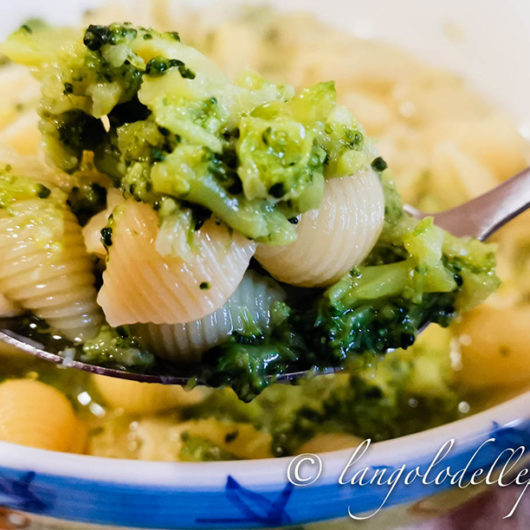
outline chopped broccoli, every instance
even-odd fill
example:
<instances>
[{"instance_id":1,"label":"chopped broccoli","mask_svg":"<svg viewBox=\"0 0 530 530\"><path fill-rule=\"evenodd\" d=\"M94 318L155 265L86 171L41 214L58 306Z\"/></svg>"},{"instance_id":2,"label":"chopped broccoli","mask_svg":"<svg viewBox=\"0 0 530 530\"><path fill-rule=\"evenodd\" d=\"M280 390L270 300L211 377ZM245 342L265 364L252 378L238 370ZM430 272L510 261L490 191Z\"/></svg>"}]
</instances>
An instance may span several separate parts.
<instances>
[{"instance_id":1,"label":"chopped broccoli","mask_svg":"<svg viewBox=\"0 0 530 530\"><path fill-rule=\"evenodd\" d=\"M127 326L121 326L117 328L112 328L107 325L103 325L100 330L97 336L86 341L83 345L80 360L93 364L139 370L144 370L150 367L154 364L154 358L152 354L141 347Z\"/></svg>"},{"instance_id":2,"label":"chopped broccoli","mask_svg":"<svg viewBox=\"0 0 530 530\"><path fill-rule=\"evenodd\" d=\"M417 220L405 214L384 159L378 156L349 112L337 104L334 83L320 83L295 95L291 88L271 83L250 72L231 83L206 57L181 42L175 33L161 33L127 24L91 26L83 33L57 40L57 31L40 25L14 33L2 49L11 59L35 68L42 82L41 127L49 157L65 171L76 172L88 150L99 170L107 174L126 196L150 204L160 217L160 236L155 243L160 254L184 257L194 233L211 214L254 241L284 245L295 240L297 215L320 205L325 179L353 174L369 166L380 175L385 195L385 222L381 236L366 261L325 290L287 289L291 294L266 336L256 329L234 334L223 344L206 353L195 374L214 386L231 385L243 400L251 400L285 372L344 366L352 360L411 346L423 325L431 321L446 327L457 313L475 306L497 287L493 247L470 239L457 239L433 225L432 219ZM151 354L142 350L128 331L106 328L83 348L85 360L144 368L154 362ZM80 219L97 211L104 201L96 189L80 185L70 193L69 203ZM355 380L353 393L366 399L370 386ZM107 225L102 234L107 247L112 244L112 227ZM37 197L48 193L39 187Z\"/></svg>"},{"instance_id":3,"label":"chopped broccoli","mask_svg":"<svg viewBox=\"0 0 530 530\"><path fill-rule=\"evenodd\" d=\"M173 33L162 33L126 24L112 24L108 26L90 25L82 35L67 34L63 42L57 40L57 30L40 25L29 32L17 31L2 48L15 61L34 67L42 83L41 128L49 158L65 171L72 172L78 168L85 151L93 152L96 165L130 196L155 206L166 195L207 208L228 225L256 241L286 245L297 237L295 228L289 221L301 213L319 206L323 193L324 179L352 174L362 167L368 167L373 157L360 127L346 109L337 105L334 83L320 83L295 95L291 88L268 82L253 73L246 73L233 84L203 55L180 42Z\"/></svg>"},{"instance_id":4,"label":"chopped broccoli","mask_svg":"<svg viewBox=\"0 0 530 530\"><path fill-rule=\"evenodd\" d=\"M37 182L33 179L16 174L9 165L0 169L0 209L8 209L18 201L29 200L37 198L47 200L42 204L53 205L62 210L66 199L65 195L61 190L54 188L53 192L49 187Z\"/></svg>"},{"instance_id":5,"label":"chopped broccoli","mask_svg":"<svg viewBox=\"0 0 530 530\"><path fill-rule=\"evenodd\" d=\"M73 186L69 193L68 200L68 205L77 218L80 224L84 226L92 216L104 209L106 205L107 192L106 188L94 182L81 181L78 185Z\"/></svg>"},{"instance_id":6,"label":"chopped broccoli","mask_svg":"<svg viewBox=\"0 0 530 530\"><path fill-rule=\"evenodd\" d=\"M300 289L289 289L288 306L266 337L258 333L247 335L234 334L231 339L209 352L205 358L206 367L204 375L211 386L231 385L243 400L252 400L282 373L333 367L343 367L356 357L363 358L365 353L383 354L390 350L411 347L424 324L435 323L446 328L459 312L468 310L481 302L497 288L499 281L495 274L494 246L467 238L455 238L434 225L430 217L419 221L403 213L396 205L400 203L388 180L386 193L390 200L383 234L364 264L350 272L324 291L318 290L307 294L303 303L299 302Z\"/></svg>"},{"instance_id":7,"label":"chopped broccoli","mask_svg":"<svg viewBox=\"0 0 530 530\"><path fill-rule=\"evenodd\" d=\"M237 399L236 395L226 389L216 391L204 402L185 411L185 417L213 417L221 421L234 421L250 423L262 431L270 433L273 438L272 452L276 456L292 455L300 445L318 433L345 433L378 441L415 432L457 419L461 415L458 409L459 398L455 388L454 375L450 362L450 332L434 326L426 332L411 349L392 352L376 364L358 367L355 373L306 378L293 385L273 385L266 389L250 403L243 403Z\"/></svg>"},{"instance_id":8,"label":"chopped broccoli","mask_svg":"<svg viewBox=\"0 0 530 530\"><path fill-rule=\"evenodd\" d=\"M183 445L179 454L179 459L182 461L194 462L199 461L219 461L234 460L238 459L235 455L225 450L210 440L203 437L193 435L187 432L181 433L181 438Z\"/></svg>"}]
</instances>

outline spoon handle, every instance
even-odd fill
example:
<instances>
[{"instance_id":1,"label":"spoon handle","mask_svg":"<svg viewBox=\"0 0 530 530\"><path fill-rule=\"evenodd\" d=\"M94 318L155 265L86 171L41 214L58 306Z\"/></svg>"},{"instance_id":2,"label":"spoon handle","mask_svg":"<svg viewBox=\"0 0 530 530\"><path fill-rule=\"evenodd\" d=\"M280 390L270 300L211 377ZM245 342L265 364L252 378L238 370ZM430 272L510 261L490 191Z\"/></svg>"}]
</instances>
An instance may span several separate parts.
<instances>
[{"instance_id":1,"label":"spoon handle","mask_svg":"<svg viewBox=\"0 0 530 530\"><path fill-rule=\"evenodd\" d=\"M482 240L486 239L505 224L530 207L530 167L529 167L486 193L462 205L434 215L435 224L457 236L471 236Z\"/></svg>"}]
</instances>

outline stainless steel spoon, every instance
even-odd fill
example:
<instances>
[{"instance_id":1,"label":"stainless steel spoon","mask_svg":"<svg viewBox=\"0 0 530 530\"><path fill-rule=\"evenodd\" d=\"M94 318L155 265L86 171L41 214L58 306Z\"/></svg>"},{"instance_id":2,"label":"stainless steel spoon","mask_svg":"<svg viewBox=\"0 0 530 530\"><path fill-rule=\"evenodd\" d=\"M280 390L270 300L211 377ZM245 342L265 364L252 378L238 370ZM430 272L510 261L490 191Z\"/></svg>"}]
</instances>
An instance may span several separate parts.
<instances>
[{"instance_id":1,"label":"stainless steel spoon","mask_svg":"<svg viewBox=\"0 0 530 530\"><path fill-rule=\"evenodd\" d=\"M470 236L485 240L509 221L530 207L530 167L488 192L462 205L440 213L428 214L409 206L404 206L407 212L419 219L429 216L433 216L435 224L457 236ZM58 340L56 345L44 345L28 337L22 336L16 332L16 320L6 319L0 322L0 341L14 346L21 350L44 360L89 372L115 377L146 382L186 385L192 377L182 375L182 368L169 364L160 364L160 374L141 374L118 369L102 367L73 360L66 360L59 353L67 344ZM308 372L305 371L282 374L277 381L286 381L299 378ZM332 373L340 369L332 368L318 373Z\"/></svg>"}]
</instances>

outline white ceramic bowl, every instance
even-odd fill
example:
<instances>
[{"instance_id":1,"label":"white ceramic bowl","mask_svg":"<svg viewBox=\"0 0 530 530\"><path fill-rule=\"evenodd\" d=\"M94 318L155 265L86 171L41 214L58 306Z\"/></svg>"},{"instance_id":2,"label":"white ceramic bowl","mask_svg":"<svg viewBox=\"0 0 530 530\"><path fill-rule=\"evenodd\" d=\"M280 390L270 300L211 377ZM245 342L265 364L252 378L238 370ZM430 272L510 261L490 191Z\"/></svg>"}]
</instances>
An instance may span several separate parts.
<instances>
[{"instance_id":1,"label":"white ceramic bowl","mask_svg":"<svg viewBox=\"0 0 530 530\"><path fill-rule=\"evenodd\" d=\"M365 486L338 485L338 479L352 452L340 451L321 455L322 475L310 486L293 486L287 479L287 471L292 460L288 458L264 460L211 463L158 463L107 459L50 452L0 442L0 505L24 514L0 513L12 527L58 528L78 526L86 529L87 524L158 528L223 528L272 527L288 524L308 524L323 528L342 527L348 514L375 511L389 490L388 485L369 484ZM326 0L290 0L287 8L311 10L327 21L360 35L390 41L426 59L466 77L495 104L515 116L524 135L530 135L530 4L525 0L447 0L435 3L422 0ZM386 469L387 475L405 465L408 471L418 465L424 471L444 442L454 439L456 443L436 471L449 465L454 471L463 467L486 439L496 438L481 450L468 469L487 468L505 447L530 446L530 392L468 418L414 435L374 444L347 474L365 468L370 472ZM74 22L83 9L102 2L85 0L21 0L1 5L0 33L2 37L28 16L41 16L56 22ZM417 480L408 486L400 482L385 505L407 506L450 487L448 483L426 485ZM308 477L320 468L317 460L306 460L299 468L302 477ZM395 525L399 519L379 514L373 521L374 528ZM463 37L457 42L448 38L444 29L448 23L459 28ZM285 9L286 1L276 0L271 3Z\"/></svg>"}]
</instances>

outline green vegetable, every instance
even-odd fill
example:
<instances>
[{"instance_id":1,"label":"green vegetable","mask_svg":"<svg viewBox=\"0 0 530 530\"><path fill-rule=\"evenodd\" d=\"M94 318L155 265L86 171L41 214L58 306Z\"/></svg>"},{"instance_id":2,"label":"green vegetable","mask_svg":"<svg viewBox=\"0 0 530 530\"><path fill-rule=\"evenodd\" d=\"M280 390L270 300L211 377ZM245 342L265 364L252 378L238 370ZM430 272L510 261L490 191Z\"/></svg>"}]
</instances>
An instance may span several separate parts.
<instances>
[{"instance_id":1,"label":"green vegetable","mask_svg":"<svg viewBox=\"0 0 530 530\"><path fill-rule=\"evenodd\" d=\"M53 194L50 188L31 179L14 173L10 166L6 166L0 169L0 209L8 209L18 201L29 200L37 198L40 199L49 199L45 204L54 205L61 208L64 206L65 198L64 193L56 189Z\"/></svg>"},{"instance_id":2,"label":"green vegetable","mask_svg":"<svg viewBox=\"0 0 530 530\"><path fill-rule=\"evenodd\" d=\"M378 441L405 435L457 419L460 415L458 408L459 398L455 388L454 375L450 360L450 332L434 327L428 330L411 349L394 351L374 365L358 366L354 374L339 374L328 376L306 378L293 385L271 385L250 403L242 403L233 392L226 390L217 390L203 403L184 411L184 418L213 417L221 421L234 421L251 423L257 428L271 434L273 438L273 454L280 456L293 454L300 445L319 433L345 433Z\"/></svg>"},{"instance_id":3,"label":"green vegetable","mask_svg":"<svg viewBox=\"0 0 530 530\"><path fill-rule=\"evenodd\" d=\"M403 207L384 160L376 155L348 110L337 105L334 83L320 83L295 95L291 88L271 83L252 73L245 73L233 84L205 56L180 42L177 34L157 32L127 24L104 26L91 26L81 35L73 35L57 43L57 31L41 25L12 35L3 49L11 59L36 68L42 83L41 127L50 158L64 170L75 173L89 150L99 170L107 174L126 196L150 204L160 217L160 232L155 245L159 254L185 257L191 251L194 233L211 214L253 240L274 244L286 244L295 240L298 214L319 207L326 179L350 175L370 166L380 174L385 196L385 222L381 236L366 261L327 289L303 290L290 287L287 302L276 307L271 330L266 335L250 323L245 333L235 333L224 343L205 354L203 364L193 368L193 374L214 386L231 385L243 400L253 399L284 372L338 367L395 349L412 346L421 327L430 321L446 327L455 315L478 304L498 286L493 247L474 240L454 238L433 225L432 218L418 221L403 213ZM144 368L152 362L152 356L140 349L129 333L103 328L100 336L84 345L85 359ZM77 187L71 192L70 205L79 216L96 212L103 202L95 189ZM101 234L107 247L113 243L110 223ZM355 382L355 400L365 395L366 388ZM3 202L12 200L9 192Z\"/></svg>"},{"instance_id":4,"label":"green vegetable","mask_svg":"<svg viewBox=\"0 0 530 530\"><path fill-rule=\"evenodd\" d=\"M108 226L105 226L101 231L101 239L106 250L108 250L108 247L112 246L112 228Z\"/></svg>"},{"instance_id":5,"label":"green vegetable","mask_svg":"<svg viewBox=\"0 0 530 530\"><path fill-rule=\"evenodd\" d=\"M218 461L235 460L238 458L231 453L221 448L210 440L184 432L181 436L183 444L179 454L179 459L182 461L194 462L199 461Z\"/></svg>"},{"instance_id":6,"label":"green vegetable","mask_svg":"<svg viewBox=\"0 0 530 530\"><path fill-rule=\"evenodd\" d=\"M455 238L433 225L432 219L417 220L391 209L381 238L363 265L353 270L323 292L319 290L308 294L303 302L298 301L301 291L293 288L287 301L292 307L286 309L267 336L257 333L246 335L234 334L231 339L206 355L205 378L211 386L231 385L243 400L252 400L282 373L345 366L357 357L362 360L366 353L378 355L393 349L411 347L424 324L434 323L447 327L459 311L466 311L480 303L497 288L499 281L495 274L494 246L471 239ZM390 186L386 193L392 194Z\"/></svg>"},{"instance_id":7,"label":"green vegetable","mask_svg":"<svg viewBox=\"0 0 530 530\"><path fill-rule=\"evenodd\" d=\"M69 193L67 202L71 210L77 217L80 224L84 226L92 216L101 211L106 207L107 189L96 182L88 182L84 179L80 179L77 185L73 186Z\"/></svg>"},{"instance_id":8,"label":"green vegetable","mask_svg":"<svg viewBox=\"0 0 530 530\"><path fill-rule=\"evenodd\" d=\"M112 328L107 325L103 325L100 330L97 336L86 341L83 345L80 360L93 364L114 367L119 367L127 369L133 368L138 371L147 369L153 365L155 360L152 354L140 346L137 340L131 333L127 326L121 326L117 328Z\"/></svg>"},{"instance_id":9,"label":"green vegetable","mask_svg":"<svg viewBox=\"0 0 530 530\"><path fill-rule=\"evenodd\" d=\"M73 172L79 167L85 151L93 152L98 169L108 174L127 195L156 207L165 195L206 208L231 227L260 242L286 244L297 238L291 220L304 211L318 207L322 198L324 179L352 174L371 163L372 155L361 128L346 109L337 105L334 83L320 83L295 95L291 88L268 82L253 73L246 73L233 84L207 59L194 49L182 44L176 33L161 33L127 24L112 24L108 26L90 25L82 35L65 34L63 41L58 41L58 31L39 24L29 32L20 30L12 35L2 49L12 60L34 67L42 82L41 129L50 159L63 170ZM102 117L107 117L110 128L104 128Z\"/></svg>"}]
</instances>

